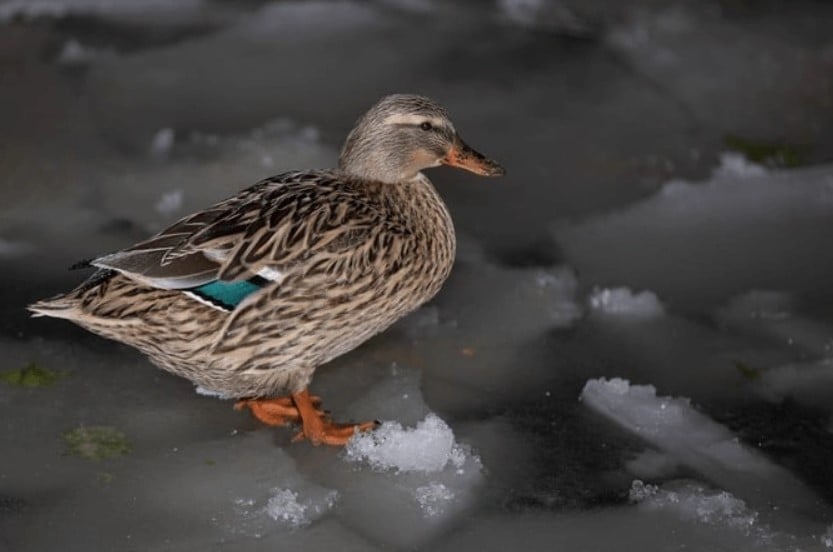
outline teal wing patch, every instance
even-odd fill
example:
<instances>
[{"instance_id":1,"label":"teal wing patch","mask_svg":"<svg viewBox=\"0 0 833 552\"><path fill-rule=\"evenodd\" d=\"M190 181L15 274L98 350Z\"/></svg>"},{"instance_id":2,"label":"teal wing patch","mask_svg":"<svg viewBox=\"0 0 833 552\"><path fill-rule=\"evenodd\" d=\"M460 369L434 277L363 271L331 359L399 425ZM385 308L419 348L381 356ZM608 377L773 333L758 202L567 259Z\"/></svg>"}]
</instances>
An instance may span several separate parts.
<instances>
[{"instance_id":1,"label":"teal wing patch","mask_svg":"<svg viewBox=\"0 0 833 552\"><path fill-rule=\"evenodd\" d=\"M268 281L262 278L256 277L248 280L231 282L218 280L193 288L188 291L209 302L216 306L228 310L232 310L244 300L248 296L262 288Z\"/></svg>"}]
</instances>

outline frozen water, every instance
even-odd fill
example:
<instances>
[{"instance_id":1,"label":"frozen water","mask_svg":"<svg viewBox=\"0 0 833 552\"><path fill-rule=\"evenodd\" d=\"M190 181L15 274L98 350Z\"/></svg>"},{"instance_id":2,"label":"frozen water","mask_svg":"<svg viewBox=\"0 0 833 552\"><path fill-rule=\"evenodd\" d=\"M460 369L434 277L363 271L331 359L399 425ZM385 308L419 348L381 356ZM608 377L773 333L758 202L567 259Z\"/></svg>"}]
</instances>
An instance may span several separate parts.
<instances>
[{"instance_id":1,"label":"frozen water","mask_svg":"<svg viewBox=\"0 0 833 552\"><path fill-rule=\"evenodd\" d=\"M116 53L108 49L102 49L86 46L74 39L69 39L62 48L56 59L56 63L68 66L83 66L92 62L97 58L104 56L112 56Z\"/></svg>"},{"instance_id":2,"label":"frozen water","mask_svg":"<svg viewBox=\"0 0 833 552\"><path fill-rule=\"evenodd\" d=\"M818 498L790 473L741 443L728 429L695 410L686 398L657 397L655 387L648 385L632 385L626 380L614 378L588 381L581 395L582 401L594 410L639 436L668 454L673 455L676 460L739 496L761 503L774 503L802 512L817 511Z\"/></svg>"},{"instance_id":3,"label":"frozen water","mask_svg":"<svg viewBox=\"0 0 833 552\"><path fill-rule=\"evenodd\" d=\"M817 550L831 540L831 376L833 188L833 112L830 107L833 4L817 2L503 0L453 3L431 0L236 2L107 0L0 1L0 352L0 550L511 550L710 550L731 552ZM383 93L422 92L445 103L468 143L507 166L507 177L491 182L444 168L428 171L452 212L459 239L456 267L437 299L375 340L318 370L311 388L338 422L383 420L382 432L358 437L368 457L350 462L347 452L289 442L297 428L265 428L249 416L156 369L134 352L54 320L29 320L24 304L76 285L87 274L63 270L77 261L128 246L181 217L280 171L335 166L343 137L357 116ZM106 426L125 436L132 452L96 462L68 454L62 434L80 426ZM628 502L634 478L644 481L642 502Z\"/></svg>"},{"instance_id":4,"label":"frozen water","mask_svg":"<svg viewBox=\"0 0 833 552\"><path fill-rule=\"evenodd\" d=\"M151 156L160 159L167 158L171 151L174 145L175 133L172 128L166 127L157 131L152 138L149 150Z\"/></svg>"},{"instance_id":5,"label":"frozen water","mask_svg":"<svg viewBox=\"0 0 833 552\"><path fill-rule=\"evenodd\" d=\"M588 300L590 306L594 311L613 316L655 317L664 315L664 307L655 294L647 290L636 293L632 292L628 287L608 289L597 289L593 291Z\"/></svg>"},{"instance_id":6,"label":"frozen water","mask_svg":"<svg viewBox=\"0 0 833 552\"><path fill-rule=\"evenodd\" d=\"M434 472L442 470L450 464L458 468L462 467L466 460L466 453L455 441L453 432L444 421L434 414L429 414L413 428L404 429L399 423L386 421L375 431L354 436L348 444L345 450L348 459L352 461L366 461L372 468L383 470L392 469L402 472L414 471L423 472Z\"/></svg>"},{"instance_id":7,"label":"frozen water","mask_svg":"<svg viewBox=\"0 0 833 552\"><path fill-rule=\"evenodd\" d=\"M683 519L709 524L722 523L748 534L758 521L758 513L749 510L744 502L724 491L710 491L698 484L687 484L676 490L662 490L652 485L645 485L641 480L635 480L629 492L629 499L647 509L672 509Z\"/></svg>"},{"instance_id":8,"label":"frozen water","mask_svg":"<svg viewBox=\"0 0 833 552\"><path fill-rule=\"evenodd\" d=\"M426 486L418 487L415 494L416 499L420 506L427 516L431 517L441 515L445 509L446 505L449 501L453 500L455 496L454 492L441 483L433 482Z\"/></svg>"},{"instance_id":9,"label":"frozen water","mask_svg":"<svg viewBox=\"0 0 833 552\"><path fill-rule=\"evenodd\" d=\"M713 177L720 179L759 177L764 176L767 172L764 167L755 163L749 161L746 157L739 153L733 152L728 152L720 154L720 164L713 170Z\"/></svg>"},{"instance_id":10,"label":"frozen water","mask_svg":"<svg viewBox=\"0 0 833 552\"><path fill-rule=\"evenodd\" d=\"M833 326L798 312L795 297L787 292L755 290L737 296L731 299L727 306L718 310L717 319L720 323L735 331L755 336L759 336L780 344L786 345L813 357L829 356L833 351Z\"/></svg>"},{"instance_id":11,"label":"frozen water","mask_svg":"<svg viewBox=\"0 0 833 552\"><path fill-rule=\"evenodd\" d=\"M324 501L316 501L299 499L299 493L289 489L277 489L275 493L269 498L266 507L266 512L271 518L285 523L295 529L309 524L327 512L336 502L339 495L334 491L327 492Z\"/></svg>"},{"instance_id":12,"label":"frozen water","mask_svg":"<svg viewBox=\"0 0 833 552\"><path fill-rule=\"evenodd\" d=\"M781 401L788 398L813 407L829 411L833 410L829 400L830 395L833 390L833 359L824 359L819 361L789 364L761 371L756 379L755 384L762 397L774 401Z\"/></svg>"},{"instance_id":13,"label":"frozen water","mask_svg":"<svg viewBox=\"0 0 833 552\"><path fill-rule=\"evenodd\" d=\"M182 190L173 190L163 194L155 206L156 211L163 215L170 215L175 213L180 210L183 201L184 193Z\"/></svg>"},{"instance_id":14,"label":"frozen water","mask_svg":"<svg viewBox=\"0 0 833 552\"><path fill-rule=\"evenodd\" d=\"M825 294L830 291L826 283L833 274L833 263L824 252L829 247L826 239L833 231L833 168L827 166L793 171L769 172L759 176L730 177L724 175L700 184L671 182L657 194L617 212L556 229L555 234L569 261L584 277L601 285L626 285L632 288L645 288L688 308L698 309L750 289L777 289L787 281L792 290L812 294ZM790 240L782 240L785 227L790 228Z\"/></svg>"}]
</instances>

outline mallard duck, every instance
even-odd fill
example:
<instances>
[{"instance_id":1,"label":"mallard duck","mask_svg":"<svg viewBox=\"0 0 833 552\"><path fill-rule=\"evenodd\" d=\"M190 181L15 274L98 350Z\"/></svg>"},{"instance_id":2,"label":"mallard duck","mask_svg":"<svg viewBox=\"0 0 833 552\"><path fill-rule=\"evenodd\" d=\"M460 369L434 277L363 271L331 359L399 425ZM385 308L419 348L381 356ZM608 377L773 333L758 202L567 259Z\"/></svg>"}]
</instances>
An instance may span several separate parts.
<instances>
[{"instance_id":1,"label":"mallard duck","mask_svg":"<svg viewBox=\"0 0 833 552\"><path fill-rule=\"evenodd\" d=\"M347 138L336 169L286 172L263 180L225 200L182 219L156 235L128 248L87 262L98 270L73 291L28 306L35 316L63 317L97 334L138 348L160 367L219 394L240 399L236 408L249 408L258 419L270 425L302 424L295 440L308 439L312 444L344 445L355 432L374 428L374 423L334 424L307 389L316 368L351 350L432 298L449 275L455 255L455 233L448 210L422 170L444 164L487 176L504 175L504 169L463 143L443 106L423 96L397 94L384 97L359 119Z\"/></svg>"}]
</instances>

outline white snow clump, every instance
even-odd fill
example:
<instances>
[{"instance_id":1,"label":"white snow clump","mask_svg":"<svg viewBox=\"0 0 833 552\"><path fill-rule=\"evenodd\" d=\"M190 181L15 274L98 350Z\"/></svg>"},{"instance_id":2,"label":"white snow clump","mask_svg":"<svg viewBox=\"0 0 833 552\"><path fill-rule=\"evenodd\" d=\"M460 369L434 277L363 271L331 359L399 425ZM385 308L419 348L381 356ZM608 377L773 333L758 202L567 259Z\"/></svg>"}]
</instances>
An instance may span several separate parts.
<instances>
[{"instance_id":1,"label":"white snow clump","mask_svg":"<svg viewBox=\"0 0 833 552\"><path fill-rule=\"evenodd\" d=\"M662 316L665 311L662 304L654 293L650 291L635 293L626 287L595 289L591 294L588 300L590 307L595 311L610 315L646 318Z\"/></svg>"},{"instance_id":2,"label":"white snow clump","mask_svg":"<svg viewBox=\"0 0 833 552\"><path fill-rule=\"evenodd\" d=\"M449 463L460 470L466 459L467 453L464 448L456 443L453 432L449 426L435 414L430 413L413 428L403 428L399 423L388 421L372 432L360 433L353 437L348 443L345 450L347 460L355 462L365 461L373 468L380 471L394 469L400 472L435 472L443 470Z\"/></svg>"}]
</instances>

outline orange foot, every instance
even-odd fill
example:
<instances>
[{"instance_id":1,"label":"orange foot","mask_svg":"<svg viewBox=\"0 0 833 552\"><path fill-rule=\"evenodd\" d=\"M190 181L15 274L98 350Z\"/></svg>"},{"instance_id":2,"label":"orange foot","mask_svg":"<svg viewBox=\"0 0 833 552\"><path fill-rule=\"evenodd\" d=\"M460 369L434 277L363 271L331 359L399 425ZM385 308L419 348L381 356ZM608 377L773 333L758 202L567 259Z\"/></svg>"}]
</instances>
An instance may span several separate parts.
<instances>
[{"instance_id":1,"label":"orange foot","mask_svg":"<svg viewBox=\"0 0 833 552\"><path fill-rule=\"evenodd\" d=\"M233 407L237 410L241 410L245 408L249 408L254 416L263 423L273 426L285 426L294 423L300 422L301 416L291 397L278 397L280 398L263 399L244 399L237 402ZM318 416L325 417L326 413L316 408L322 403L319 397L311 396L310 400Z\"/></svg>"},{"instance_id":2,"label":"orange foot","mask_svg":"<svg viewBox=\"0 0 833 552\"><path fill-rule=\"evenodd\" d=\"M302 430L293 437L293 442L308 439L315 446L322 444L337 446L344 446L356 432L374 429L379 424L375 422L368 422L356 424L337 424L330 421L327 413L319 409L321 398L309 395L308 389L290 396L273 399L247 399L239 401L235 406L236 410L248 407L257 418L266 424L282 426L301 421Z\"/></svg>"}]
</instances>

